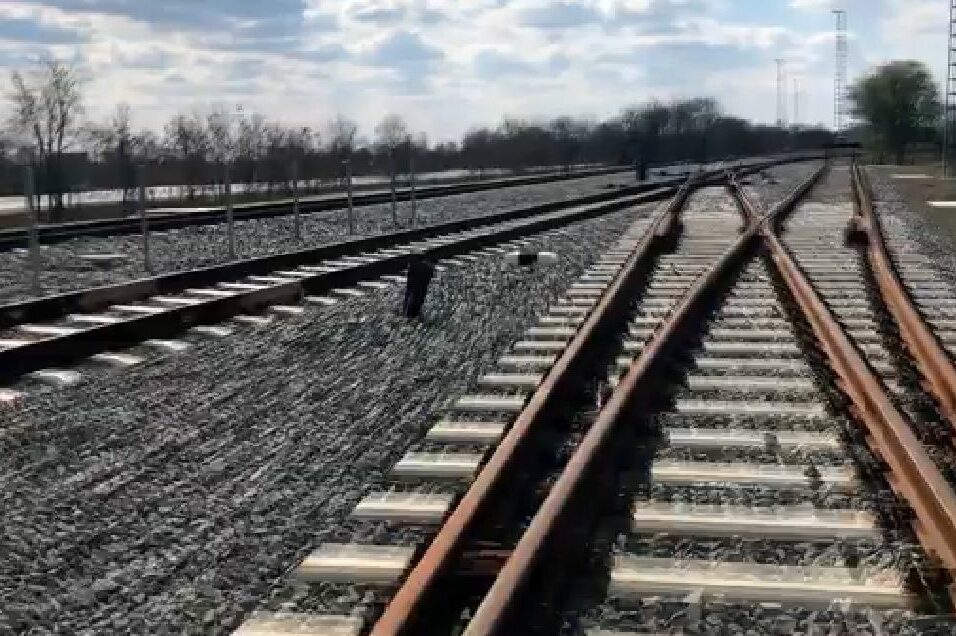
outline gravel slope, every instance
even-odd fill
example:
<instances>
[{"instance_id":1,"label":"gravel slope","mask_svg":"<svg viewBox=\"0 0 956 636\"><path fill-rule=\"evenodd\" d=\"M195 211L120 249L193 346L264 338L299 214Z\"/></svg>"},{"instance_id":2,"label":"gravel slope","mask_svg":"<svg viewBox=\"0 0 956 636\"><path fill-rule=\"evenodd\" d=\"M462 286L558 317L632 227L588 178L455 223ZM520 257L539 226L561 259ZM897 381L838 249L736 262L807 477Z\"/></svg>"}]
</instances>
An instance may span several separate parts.
<instances>
[{"instance_id":1,"label":"gravel slope","mask_svg":"<svg viewBox=\"0 0 956 636\"><path fill-rule=\"evenodd\" d=\"M144 277L142 239L137 235L125 236L76 239L43 247L41 286L44 295ZM417 203L417 214L420 224L481 216L510 209L578 197L603 191L610 187L634 183L631 175L619 174L516 187L424 200ZM347 237L346 210L320 212L302 216L302 244L293 240L293 216L285 216L236 222L235 229L237 254L240 258L284 252L338 241ZM188 227L151 235L151 256L155 274L228 262L226 225L221 224ZM32 296L29 287L29 255L21 251L0 253L0 303L11 302ZM356 236L367 236L392 231L390 204L355 208ZM122 254L128 258L111 267L91 265L77 258L84 254ZM409 223L410 203L399 203L399 223Z\"/></svg>"},{"instance_id":2,"label":"gravel slope","mask_svg":"<svg viewBox=\"0 0 956 636\"><path fill-rule=\"evenodd\" d=\"M888 232L902 231L903 235L920 245L921 253L933 259L934 266L949 282L956 283L956 245L950 232L911 208L907 205L893 181L885 176L885 172L876 170L868 170L867 174L872 185L874 208ZM892 248L893 244L891 239L889 243Z\"/></svg>"},{"instance_id":3,"label":"gravel slope","mask_svg":"<svg viewBox=\"0 0 956 636\"><path fill-rule=\"evenodd\" d=\"M749 178L750 185L745 186L746 191L753 197L754 201L760 204L767 210L773 205L782 200L794 190L800 183L808 178L821 164L817 161L812 161L792 164L787 164L768 169ZM767 175L772 178L768 181L763 175ZM831 171L840 168L831 166Z\"/></svg>"},{"instance_id":4,"label":"gravel slope","mask_svg":"<svg viewBox=\"0 0 956 636\"><path fill-rule=\"evenodd\" d=\"M35 395L25 410L0 423L0 506L4 511L0 551L0 633L49 630L56 633L224 633L232 629L282 572L320 541L348 541L338 528L361 496L381 482L383 474L423 432L440 409L478 377L532 323L534 316L630 224L633 210L578 224L539 241L562 256L560 266L516 271L489 257L435 279L422 322L409 322L395 316L398 288L218 340L202 340L191 352L111 376L95 377L77 387Z\"/></svg>"}]
</instances>

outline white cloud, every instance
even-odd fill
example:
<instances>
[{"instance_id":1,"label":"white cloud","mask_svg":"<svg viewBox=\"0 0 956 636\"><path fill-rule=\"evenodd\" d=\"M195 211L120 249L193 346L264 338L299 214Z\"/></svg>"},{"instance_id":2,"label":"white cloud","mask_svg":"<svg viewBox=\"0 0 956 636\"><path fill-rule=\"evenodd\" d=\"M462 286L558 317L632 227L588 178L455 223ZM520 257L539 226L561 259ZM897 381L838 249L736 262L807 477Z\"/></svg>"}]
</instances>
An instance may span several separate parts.
<instances>
[{"instance_id":1,"label":"white cloud","mask_svg":"<svg viewBox=\"0 0 956 636\"><path fill-rule=\"evenodd\" d=\"M350 114L368 131L385 112L404 112L413 126L430 131L432 138L454 137L471 124L496 122L502 113L531 117L564 114L611 114L627 103L657 96L712 94L731 112L769 122L774 117L774 57L786 56L791 76L800 76L806 98L801 109L811 121L830 119L833 59L831 3L827 0L781 0L741 3L734 0L319 0L203 0L203 20L222 24L220 30L175 23L193 0L164 0L150 4L134 0L0 0L0 27L7 23L8 38L0 28L0 70L44 51L81 61L88 75L88 109L92 116L103 116L119 101L131 102L137 123L158 128L172 113L212 102L233 103L294 123L319 127L338 110ZM841 0L849 12L852 73L893 56L932 60L938 73L945 54L945 5L937 0ZM51 33L15 38L10 32L14 21L33 21ZM53 31L76 35L55 40Z\"/></svg>"},{"instance_id":2,"label":"white cloud","mask_svg":"<svg viewBox=\"0 0 956 636\"><path fill-rule=\"evenodd\" d=\"M819 11L828 10L835 8L833 0L790 0L789 6L795 9L811 11Z\"/></svg>"}]
</instances>

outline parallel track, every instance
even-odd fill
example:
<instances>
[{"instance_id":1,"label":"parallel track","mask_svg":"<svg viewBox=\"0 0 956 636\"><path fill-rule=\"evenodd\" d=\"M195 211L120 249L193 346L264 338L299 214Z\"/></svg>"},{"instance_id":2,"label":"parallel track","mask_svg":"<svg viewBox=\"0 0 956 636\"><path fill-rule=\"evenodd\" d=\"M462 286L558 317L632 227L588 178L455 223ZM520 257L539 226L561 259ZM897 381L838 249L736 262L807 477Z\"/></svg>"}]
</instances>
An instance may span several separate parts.
<instances>
[{"instance_id":1,"label":"parallel track","mask_svg":"<svg viewBox=\"0 0 956 636\"><path fill-rule=\"evenodd\" d=\"M503 213L478 220L450 223L391 235L250 260L2 306L0 310L0 380L10 381L27 373L41 372L55 381L59 368L90 356L106 353L106 363L119 359L108 353L149 339L174 347L168 340L189 329L217 323L237 315L256 313L301 302L334 303L336 296L353 295L354 285L382 285L395 280L374 281L382 277L396 277L403 271L409 253L422 250L439 259L459 255L666 196L677 190L673 188L634 195L611 197L586 197L585 201Z\"/></svg>"},{"instance_id":2,"label":"parallel track","mask_svg":"<svg viewBox=\"0 0 956 636\"><path fill-rule=\"evenodd\" d=\"M531 185L622 172L619 167L584 171L568 174L552 174L420 187L415 189L415 198L419 200L504 188ZM38 236L42 243L50 244L82 237L113 236L140 233L142 220L136 216L122 218L72 222L38 227ZM225 208L214 207L202 211L182 212L149 212L149 226L152 231L163 231L191 226L223 223L226 219ZM238 204L234 206L234 218L239 221L292 214L292 199L284 200ZM345 208L348 198L343 194L302 197L299 211L304 214ZM26 228L0 230L0 251L28 246L29 234ZM391 201L390 191L377 191L368 193L358 193L353 196L353 206L360 207L387 203ZM396 201L408 201L411 197L411 191L405 187L396 191ZM673 180L663 180L659 183L648 183L642 186L645 191L666 185Z\"/></svg>"},{"instance_id":3,"label":"parallel track","mask_svg":"<svg viewBox=\"0 0 956 636\"><path fill-rule=\"evenodd\" d=\"M503 212L475 219L445 223L293 252L246 260L0 306L0 381L10 383L29 373L37 381L60 385L79 380L77 372L61 368L88 359L105 365L126 366L140 362L142 357L128 355L121 350L140 343L165 350L180 351L188 345L176 338L191 328L210 336L228 335L230 328L211 326L236 315L254 321L259 312L297 313L299 302L334 303L337 296L355 295L354 286L382 286L398 282L409 252L423 250L440 259L451 257L674 194L677 185L637 194L628 192L643 190L643 186L621 192L591 195L574 200ZM23 392L13 389L0 392L3 403L16 405L24 399ZM744 163L746 172L754 172L777 162ZM718 178L722 172L712 171L694 177L699 183Z\"/></svg>"}]
</instances>

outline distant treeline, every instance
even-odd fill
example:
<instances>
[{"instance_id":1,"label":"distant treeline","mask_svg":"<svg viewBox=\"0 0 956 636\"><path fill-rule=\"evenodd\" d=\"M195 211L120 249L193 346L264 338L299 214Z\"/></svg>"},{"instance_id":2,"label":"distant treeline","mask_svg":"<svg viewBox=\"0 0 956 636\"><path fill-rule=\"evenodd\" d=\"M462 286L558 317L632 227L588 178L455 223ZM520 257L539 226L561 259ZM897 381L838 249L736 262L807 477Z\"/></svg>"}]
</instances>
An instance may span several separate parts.
<instances>
[{"instance_id":1,"label":"distant treeline","mask_svg":"<svg viewBox=\"0 0 956 636\"><path fill-rule=\"evenodd\" d=\"M347 160L354 175L405 173L413 160L416 172L464 169L480 172L497 167L519 172L538 166L569 166L582 163L629 164L641 159L649 165L679 161L699 161L817 147L831 140L831 132L821 128L784 128L754 124L723 114L715 99L701 98L664 102L652 101L622 109L619 115L602 122L564 116L543 122L506 117L498 126L473 128L458 141L430 143L424 135L411 132L402 117L390 114L368 136L361 133L357 125L342 115L321 127L291 127L257 114L230 112L221 107L172 117L161 132L131 129L129 108L121 105L107 123L82 123L82 89L71 68L53 60L25 77L14 73L13 109L0 158L0 191L10 194L23 192L23 163L28 159L35 166L37 190L51 194L53 208L63 205L58 193L94 189L132 189L136 181L136 165L143 165L146 185L182 185L186 199L196 195L203 186L223 184L227 166L232 183L255 184L265 192L286 190L295 164L298 179L341 180Z\"/></svg>"}]
</instances>

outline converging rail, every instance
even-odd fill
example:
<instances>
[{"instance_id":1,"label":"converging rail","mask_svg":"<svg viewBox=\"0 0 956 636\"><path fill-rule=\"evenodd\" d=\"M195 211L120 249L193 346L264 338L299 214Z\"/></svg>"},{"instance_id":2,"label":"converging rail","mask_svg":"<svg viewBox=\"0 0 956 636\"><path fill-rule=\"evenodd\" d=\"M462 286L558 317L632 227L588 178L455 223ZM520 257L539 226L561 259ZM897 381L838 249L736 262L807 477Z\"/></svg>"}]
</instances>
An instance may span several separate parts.
<instances>
[{"instance_id":1,"label":"converging rail","mask_svg":"<svg viewBox=\"0 0 956 636\"><path fill-rule=\"evenodd\" d=\"M504 634L514 625L510 623L526 599L527 592L552 574L550 559L557 559L572 524L590 524L586 517L582 522L582 510L588 506L589 493L608 479L600 475L608 460L620 427L654 398L655 376L664 373L668 358L690 327L737 271L743 261L756 244L759 226L752 220L730 248L696 280L644 344L639 356L629 365L626 373L580 444L485 596L464 633L468 636ZM822 173L822 167L791 195L781 208L791 206L807 191Z\"/></svg>"},{"instance_id":2,"label":"converging rail","mask_svg":"<svg viewBox=\"0 0 956 636\"><path fill-rule=\"evenodd\" d=\"M954 626L944 616L953 606L952 576L956 569L956 497L935 452L902 400L914 391L898 375L907 364L888 352L893 335L878 328L886 291L875 297L864 272L879 269L866 249L859 252L843 243L849 203L803 202L821 179L832 189L830 174L861 175L823 165L768 212L755 203L734 176L727 182L733 205L717 205L689 184L651 219L640 220L559 299L479 384L484 390L460 397L394 468L384 490L368 494L353 510L358 543L321 545L290 571L288 580L311 587L292 595L287 586L265 610L249 617L236 633L246 636L335 627L343 634L385 636L460 633L466 636L553 633L581 608L561 609L576 584L589 588L583 604L593 604L595 587L607 590L602 606L577 624L590 636L631 635L634 629L679 629L678 615L693 625L703 611L765 615L783 607L776 629L785 631L813 609L837 613L831 620L868 620L893 632L904 621L940 618L939 635ZM923 297L918 309L939 345L956 309L938 294ZM853 224L871 243L884 241L872 208ZM909 257L902 282L929 281ZM595 559L594 542L611 548L607 560ZM630 601L640 603L641 612L613 611ZM580 584L581 572L597 572L595 584ZM667 602L680 603L687 611L675 614ZM886 271L896 275L884 244ZM355 584L375 591L355 597ZM339 602L344 589L356 600Z\"/></svg>"},{"instance_id":3,"label":"converging rail","mask_svg":"<svg viewBox=\"0 0 956 636\"><path fill-rule=\"evenodd\" d=\"M854 161L851 165L851 178L856 214L854 218L854 229L863 236L866 256L884 303L894 318L900 334L923 377L927 388L936 400L938 408L956 432L956 368L931 326L923 317L900 278L888 252L879 219L873 208L871 189L863 169Z\"/></svg>"},{"instance_id":4,"label":"converging rail","mask_svg":"<svg viewBox=\"0 0 956 636\"><path fill-rule=\"evenodd\" d=\"M407 566L410 571L371 633L424 633L437 612L442 614L447 581L463 570L477 573L493 571L505 554L495 549L471 552L476 535L520 480L539 445L587 375L604 345L621 328L633 291L679 223L679 214L688 196L700 183L688 183L650 219L640 218L612 249L568 290L567 297L552 306L537 327L529 328L526 339L513 343L512 353L498 360L502 371L481 378L489 393L463 396L456 401L449 416L437 422L426 435L424 445L446 449L441 452L410 452L394 468L395 479L437 480L462 479L471 483L454 506L446 487L429 495L432 512L426 516L432 523L445 518L422 554L416 557L409 548L395 546L323 545L292 572L293 577L310 581L337 580L373 580L386 585ZM399 493L373 493L356 508L352 516L418 524L427 523L417 506L427 504L420 494L407 499ZM265 615L254 615L236 633L253 635L297 628L317 620L340 621L345 630L355 628L354 618L313 615ZM470 449L493 447L487 460ZM335 555L340 555L341 571L333 577ZM384 566L388 571L375 576L371 572ZM323 571L314 569L324 563Z\"/></svg>"},{"instance_id":5,"label":"converging rail","mask_svg":"<svg viewBox=\"0 0 956 636\"><path fill-rule=\"evenodd\" d=\"M463 632L464 636L486 636L515 633L542 607L567 568L585 527L590 527L596 493L614 479L608 473L622 425L653 405L656 387L679 347L759 245L767 252L767 262L776 272L832 369L872 452L886 463L886 480L914 512L913 532L927 551L952 577L956 544L956 496L913 432L912 421L894 405L883 382L838 321L775 232L780 220L807 194L826 169L825 165L769 213L763 213L736 181L731 188L748 223L733 245L698 277L655 328L631 331L645 338L636 359L624 363L627 370L589 428L499 570ZM771 571L770 566L715 564L698 568L688 561L679 569L663 560L617 557L611 584L620 594L694 590L730 601L788 600L809 605L825 604L840 596L870 607L906 607L915 602L901 581L885 575L864 580L859 573L843 580L839 570ZM680 509L649 504L634 509L634 525L644 530L713 535L727 532L812 539L827 536L873 536L877 526L864 515L851 511L813 512L783 507L774 512L716 506L685 506ZM837 439L814 433L707 433L707 429L670 429L670 443L701 449L722 445L778 448L834 449ZM656 479L678 483L688 480L746 483L748 479L795 486L808 478L802 467L791 470L717 464L692 466L664 461L654 468ZM421 579L408 578L372 633L377 635L417 633L415 615L426 607ZM690 386L696 390L777 391L808 391L801 380L692 376ZM746 309L741 319L752 330L714 329L712 337L723 331L757 339L750 349L782 351L793 345L756 344L761 339L778 337L772 320ZM837 469L813 467L811 482L821 480L827 488L851 487L853 478ZM820 417L810 406L756 403L753 408L787 417ZM743 368L758 368L760 356L726 363ZM696 409L723 409L718 402L710 406L688 402L679 407L689 413ZM741 301L750 299L748 286L737 292ZM785 365L770 359L763 366ZM851 296L840 305L855 306ZM770 524L771 515L784 517Z\"/></svg>"},{"instance_id":6,"label":"converging rail","mask_svg":"<svg viewBox=\"0 0 956 636\"><path fill-rule=\"evenodd\" d=\"M858 421L866 427L868 442L876 454L886 462L890 470L889 480L892 487L902 496L915 512L914 530L923 545L935 555L950 574L956 573L956 495L915 435L911 420L893 404L882 381L860 353L776 234L771 221L761 224L761 234L773 260L793 297L799 305L827 358L828 363L840 380L840 389L851 400L851 407ZM753 218L759 215L755 206L742 191L741 199ZM869 234L870 241L883 242L878 234ZM954 600L956 591L950 585L949 594Z\"/></svg>"}]
</instances>

